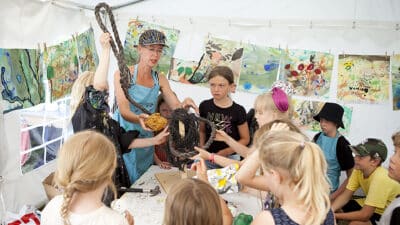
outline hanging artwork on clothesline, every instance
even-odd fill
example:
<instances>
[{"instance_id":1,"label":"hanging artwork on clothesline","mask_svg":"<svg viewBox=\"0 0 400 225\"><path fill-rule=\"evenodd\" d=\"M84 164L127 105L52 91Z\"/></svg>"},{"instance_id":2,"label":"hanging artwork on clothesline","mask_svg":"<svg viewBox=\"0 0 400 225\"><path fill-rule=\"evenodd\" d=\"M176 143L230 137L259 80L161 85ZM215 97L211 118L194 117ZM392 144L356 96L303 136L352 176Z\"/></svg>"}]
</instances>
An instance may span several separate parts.
<instances>
[{"instance_id":1,"label":"hanging artwork on clothesline","mask_svg":"<svg viewBox=\"0 0 400 225\"><path fill-rule=\"evenodd\" d=\"M389 57L385 56L361 55L339 55L338 70L338 79L337 98L342 101L352 103L381 103L387 101L389 97Z\"/></svg>"},{"instance_id":2,"label":"hanging artwork on clothesline","mask_svg":"<svg viewBox=\"0 0 400 225\"><path fill-rule=\"evenodd\" d=\"M294 86L294 95L325 99L329 98L330 92L330 87L334 58L333 54L308 50L295 50L292 49L284 51L283 50L279 79L288 81Z\"/></svg>"},{"instance_id":3,"label":"hanging artwork on clothesline","mask_svg":"<svg viewBox=\"0 0 400 225\"><path fill-rule=\"evenodd\" d=\"M216 66L227 66L231 68L233 72L234 76L234 83L237 84L239 79L242 60L243 52L243 48L239 42L210 37L206 41L205 48L205 52L201 58L199 62L199 66L191 78L191 83L206 84L207 80L208 73Z\"/></svg>"},{"instance_id":4,"label":"hanging artwork on clothesline","mask_svg":"<svg viewBox=\"0 0 400 225\"><path fill-rule=\"evenodd\" d=\"M393 55L391 58L391 71L392 85L393 103L393 110L400 110L400 54L396 54L398 55Z\"/></svg>"},{"instance_id":5,"label":"hanging artwork on clothesline","mask_svg":"<svg viewBox=\"0 0 400 225\"><path fill-rule=\"evenodd\" d=\"M45 93L43 81L42 63L42 59L40 55L40 51L35 49L0 49L0 55L1 81L0 88L3 113L9 112L13 110L31 107L44 102L45 100Z\"/></svg>"},{"instance_id":6,"label":"hanging artwork on clothesline","mask_svg":"<svg viewBox=\"0 0 400 225\"><path fill-rule=\"evenodd\" d=\"M77 39L78 55L80 67L80 72L90 71L95 72L96 69L99 62L98 54L97 54L94 35L93 28L91 28L81 34L77 35Z\"/></svg>"},{"instance_id":7,"label":"hanging artwork on clothesline","mask_svg":"<svg viewBox=\"0 0 400 225\"><path fill-rule=\"evenodd\" d=\"M47 74L47 81L48 79L51 95L51 100L54 101L63 97L69 94L71 90L73 83L77 78L79 69L77 53L77 47L75 39L71 39L54 46L49 47L45 47L43 55L43 59L45 67Z\"/></svg>"},{"instance_id":8,"label":"hanging artwork on clothesline","mask_svg":"<svg viewBox=\"0 0 400 225\"><path fill-rule=\"evenodd\" d=\"M198 66L198 62L194 61L188 61L180 59L174 58L171 61L171 65L170 70L168 74L168 79L179 82L189 84L195 84L197 83L192 83L191 79L193 75L193 72L197 70L196 69Z\"/></svg>"},{"instance_id":9,"label":"hanging artwork on clothesline","mask_svg":"<svg viewBox=\"0 0 400 225\"><path fill-rule=\"evenodd\" d=\"M163 52L158 64L154 69L159 72L159 74L166 76L170 68L171 60L173 56L175 49L176 45L178 41L180 31L175 29L162 26L161 25L153 24L143 21L133 19L129 21L128 26L126 37L124 44L124 50L125 60L128 66L130 66L138 63L138 53L136 48L140 35L145 31L149 29L155 29L162 32L166 37L166 44L168 47L163 48Z\"/></svg>"},{"instance_id":10,"label":"hanging artwork on clothesline","mask_svg":"<svg viewBox=\"0 0 400 225\"><path fill-rule=\"evenodd\" d=\"M324 102L318 101L313 101L293 98L292 100L294 109L293 112L293 118L292 116L293 121L300 129L304 130L308 130L315 131L319 130L319 123L313 119L313 116L317 114L322 108L324 104Z\"/></svg>"},{"instance_id":11,"label":"hanging artwork on clothesline","mask_svg":"<svg viewBox=\"0 0 400 225\"><path fill-rule=\"evenodd\" d=\"M238 90L253 93L260 94L265 92L270 89L273 83L277 78L281 54L281 50L277 48L265 47L252 44L245 44L244 47L242 63L238 87Z\"/></svg>"},{"instance_id":12,"label":"hanging artwork on clothesline","mask_svg":"<svg viewBox=\"0 0 400 225\"><path fill-rule=\"evenodd\" d=\"M317 115L322 108L326 102L319 101L315 101L292 98L294 110L293 111L293 122L302 130L306 130L316 132L321 130L319 122L313 119L313 116ZM342 119L345 129L339 127L339 132L344 135L348 135L350 131L351 122L352 118L352 108L347 106L341 105L344 110L344 114Z\"/></svg>"}]
</instances>

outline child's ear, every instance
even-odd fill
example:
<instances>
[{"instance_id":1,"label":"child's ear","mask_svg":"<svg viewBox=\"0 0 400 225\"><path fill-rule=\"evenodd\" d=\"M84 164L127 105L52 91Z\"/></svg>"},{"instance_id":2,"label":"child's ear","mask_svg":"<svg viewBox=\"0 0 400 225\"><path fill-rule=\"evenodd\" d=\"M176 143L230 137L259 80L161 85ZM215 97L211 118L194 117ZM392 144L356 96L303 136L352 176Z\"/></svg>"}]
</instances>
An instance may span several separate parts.
<instances>
[{"instance_id":1,"label":"child's ear","mask_svg":"<svg viewBox=\"0 0 400 225\"><path fill-rule=\"evenodd\" d=\"M229 86L231 86L230 91L231 93L235 93L236 91L237 85L234 83Z\"/></svg>"},{"instance_id":2,"label":"child's ear","mask_svg":"<svg viewBox=\"0 0 400 225\"><path fill-rule=\"evenodd\" d=\"M272 174L272 178L274 182L274 183L279 184L281 184L283 181L283 177L277 170L271 169L270 172Z\"/></svg>"},{"instance_id":3,"label":"child's ear","mask_svg":"<svg viewBox=\"0 0 400 225\"><path fill-rule=\"evenodd\" d=\"M379 158L375 158L371 157L371 161L373 165L373 166L378 167L381 163L382 160Z\"/></svg>"}]
</instances>

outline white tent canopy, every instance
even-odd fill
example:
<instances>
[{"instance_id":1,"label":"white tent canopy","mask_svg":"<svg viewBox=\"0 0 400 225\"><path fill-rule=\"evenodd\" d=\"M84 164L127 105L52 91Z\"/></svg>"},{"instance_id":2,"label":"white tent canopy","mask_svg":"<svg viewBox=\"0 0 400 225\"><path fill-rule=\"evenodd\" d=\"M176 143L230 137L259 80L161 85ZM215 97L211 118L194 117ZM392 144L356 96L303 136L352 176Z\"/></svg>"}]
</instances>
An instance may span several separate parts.
<instances>
[{"instance_id":1,"label":"white tent canopy","mask_svg":"<svg viewBox=\"0 0 400 225\"><path fill-rule=\"evenodd\" d=\"M123 42L129 19L136 18L175 28L181 31L174 57L190 60L199 60L203 50L203 40L209 34L223 38L268 46L295 49L308 49L320 51L329 51L336 55L340 53L389 55L400 52L400 0L337 0L334 5L330 0L305 0L301 1L289 0L274 1L270 0L233 1L155 0L134 1L114 0L106 2L113 6L127 5L114 11L120 36ZM0 1L0 12L3 18L0 22L1 35L0 48L35 48L44 41L48 46L69 39L72 34L79 33L92 26L97 40L100 32L92 10L79 8L93 8L98 1L83 0L65 1L56 0L50 1L16 0L12 1ZM24 175L20 175L19 162L20 125L19 110L0 116L0 174L5 179L2 189L7 210L16 212L24 204L40 205L47 200L40 181L54 170L54 162ZM393 148L390 137L395 130L400 130L400 111L392 111L391 102L380 104L353 104L353 118L348 138L354 144L368 137L382 138L392 152ZM197 103L211 97L207 88L192 86L171 82L172 88L181 99L188 96L192 97ZM232 96L235 101L243 105L248 109L252 107L256 95L238 92ZM332 78L332 92L329 101L336 101L336 79ZM109 79L117 68L114 57L112 59ZM337 74L335 64L333 74ZM192 93L198 93L195 97Z\"/></svg>"}]
</instances>

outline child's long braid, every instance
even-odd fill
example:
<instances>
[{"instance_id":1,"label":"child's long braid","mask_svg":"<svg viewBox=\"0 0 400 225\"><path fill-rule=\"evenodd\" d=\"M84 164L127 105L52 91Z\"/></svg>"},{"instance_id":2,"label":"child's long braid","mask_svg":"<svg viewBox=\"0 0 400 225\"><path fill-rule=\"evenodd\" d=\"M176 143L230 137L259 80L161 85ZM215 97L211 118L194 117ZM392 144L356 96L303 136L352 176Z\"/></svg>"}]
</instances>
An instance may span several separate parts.
<instances>
[{"instance_id":1,"label":"child's long braid","mask_svg":"<svg viewBox=\"0 0 400 225\"><path fill-rule=\"evenodd\" d=\"M63 202L61 208L61 215L63 219L64 225L70 225L70 222L68 218L69 211L69 207L72 199L73 194L75 191L75 187L74 189L73 184L69 184L65 189L63 195Z\"/></svg>"}]
</instances>

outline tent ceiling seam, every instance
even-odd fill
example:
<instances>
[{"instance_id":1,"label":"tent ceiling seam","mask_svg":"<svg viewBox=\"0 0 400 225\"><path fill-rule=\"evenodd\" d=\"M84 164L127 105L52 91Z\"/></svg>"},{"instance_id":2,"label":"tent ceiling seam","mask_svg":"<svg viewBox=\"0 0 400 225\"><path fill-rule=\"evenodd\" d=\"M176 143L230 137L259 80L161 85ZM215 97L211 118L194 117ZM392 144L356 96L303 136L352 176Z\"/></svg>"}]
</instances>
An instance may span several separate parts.
<instances>
[{"instance_id":1,"label":"tent ceiling seam","mask_svg":"<svg viewBox=\"0 0 400 225\"><path fill-rule=\"evenodd\" d=\"M54 5L60 6L60 3L62 6L69 7L67 6L74 7L80 9L84 9L94 11L95 6L92 6L79 3L68 0L53 0L50 2L55 3L57 3ZM128 1L128 2L113 6L110 6L112 10L115 10L121 8L139 3L144 1L146 0L134 0L132 1Z\"/></svg>"}]
</instances>

